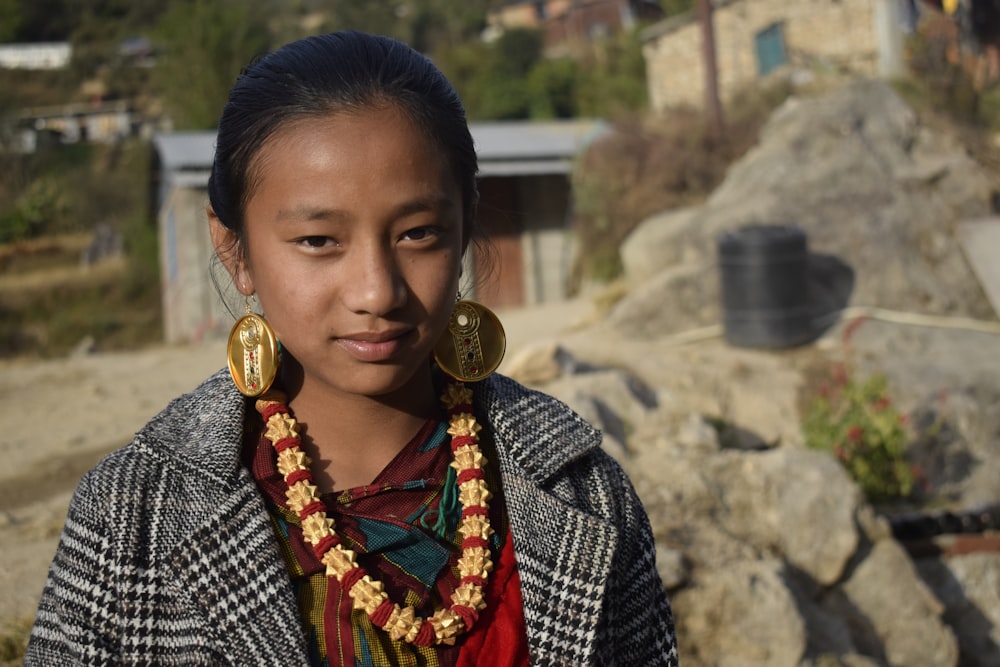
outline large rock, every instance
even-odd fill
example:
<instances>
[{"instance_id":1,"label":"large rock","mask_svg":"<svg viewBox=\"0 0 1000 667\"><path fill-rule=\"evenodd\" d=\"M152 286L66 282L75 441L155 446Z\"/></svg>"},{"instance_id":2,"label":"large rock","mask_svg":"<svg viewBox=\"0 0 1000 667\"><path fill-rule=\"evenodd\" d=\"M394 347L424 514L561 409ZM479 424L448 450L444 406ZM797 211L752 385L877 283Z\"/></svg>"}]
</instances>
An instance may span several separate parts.
<instances>
[{"instance_id":1,"label":"large rock","mask_svg":"<svg viewBox=\"0 0 1000 667\"><path fill-rule=\"evenodd\" d=\"M690 667L797 667L805 654L807 642L805 627L798 612L795 601L783 581L783 566L779 560L737 562L722 570L703 573L693 585L674 596L679 646L684 664Z\"/></svg>"},{"instance_id":2,"label":"large rock","mask_svg":"<svg viewBox=\"0 0 1000 667\"><path fill-rule=\"evenodd\" d=\"M868 657L855 654L835 655L837 654L825 654L818 657L805 659L800 665L800 667L881 667L879 662Z\"/></svg>"},{"instance_id":3,"label":"large rock","mask_svg":"<svg viewBox=\"0 0 1000 667\"><path fill-rule=\"evenodd\" d=\"M714 478L720 482L723 510L717 514L717 519L733 536L753 544L763 551L778 551L793 565L824 587L840 579L846 565L859 544L855 518L861 499L859 490L836 461L824 453L794 448L779 448L767 452L748 454L727 453L713 466Z\"/></svg>"},{"instance_id":4,"label":"large rock","mask_svg":"<svg viewBox=\"0 0 1000 667\"><path fill-rule=\"evenodd\" d=\"M721 317L718 296L719 276L716 267L700 263L674 265L635 283L627 298L623 299L611 308L607 317L608 323L631 337L648 339L689 330L719 322ZM683 313L684 317L676 317L676 313Z\"/></svg>"},{"instance_id":5,"label":"large rock","mask_svg":"<svg viewBox=\"0 0 1000 667\"><path fill-rule=\"evenodd\" d=\"M857 273L852 303L921 312L994 319L993 309L964 258L955 230L959 220L987 215L993 183L984 169L971 160L956 141L923 125L915 112L884 82L861 81L816 99L791 98L767 123L756 147L731 167L724 182L702 207L655 216L639 226L621 248L627 279L634 285L652 284L657 274L680 264L709 270L716 265L716 240L721 233L751 224L795 224L806 230L811 250L841 258ZM663 302L690 308L673 310L660 317L666 333L703 324L703 303L719 297L707 282L699 299L676 300L664 293ZM646 290L630 297L654 304L657 298ZM677 279L660 281L662 291L673 289Z\"/></svg>"},{"instance_id":6,"label":"large rock","mask_svg":"<svg viewBox=\"0 0 1000 667\"><path fill-rule=\"evenodd\" d=\"M996 407L1000 404L1000 384L989 386L968 387L927 398L912 415L917 438L909 448L908 457L920 470L928 486L927 494L951 501L960 507L969 508L996 502L1000 497L1000 415Z\"/></svg>"},{"instance_id":7,"label":"large rock","mask_svg":"<svg viewBox=\"0 0 1000 667\"><path fill-rule=\"evenodd\" d=\"M685 235L701 210L696 208L689 208L666 212L652 216L628 235L620 247L620 254L625 271L632 283L639 284L671 266L682 265L690 262L700 264L705 259L699 247L674 242L686 239ZM655 248L658 252L650 252L650 248Z\"/></svg>"},{"instance_id":8,"label":"large rock","mask_svg":"<svg viewBox=\"0 0 1000 667\"><path fill-rule=\"evenodd\" d=\"M972 553L940 559L922 559L917 562L918 571L923 579L945 606L944 619L956 634L959 643L962 667L997 667L1000 663L1000 553Z\"/></svg>"},{"instance_id":9,"label":"large rock","mask_svg":"<svg viewBox=\"0 0 1000 667\"><path fill-rule=\"evenodd\" d=\"M842 586L844 606L839 610L858 630L857 642L867 648L883 651L888 664L894 667L953 667L958 664L958 646L954 635L940 617L945 608L918 576L913 563L899 544L891 540L881 540L873 544L870 552L858 565Z\"/></svg>"}]
</instances>

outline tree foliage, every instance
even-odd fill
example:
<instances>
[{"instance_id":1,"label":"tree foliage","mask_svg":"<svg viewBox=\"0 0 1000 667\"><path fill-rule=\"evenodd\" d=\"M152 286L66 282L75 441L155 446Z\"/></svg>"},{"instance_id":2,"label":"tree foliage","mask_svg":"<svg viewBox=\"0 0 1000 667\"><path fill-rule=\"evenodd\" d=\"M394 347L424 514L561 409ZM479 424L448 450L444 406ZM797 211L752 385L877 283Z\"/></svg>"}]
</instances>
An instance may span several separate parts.
<instances>
[{"instance_id":1,"label":"tree foliage","mask_svg":"<svg viewBox=\"0 0 1000 667\"><path fill-rule=\"evenodd\" d=\"M102 24L96 31L122 34L147 28L154 24L157 18L171 3L160 0L0 0L0 41L22 42L67 41L83 43L86 35L95 33L94 23Z\"/></svg>"},{"instance_id":2,"label":"tree foliage","mask_svg":"<svg viewBox=\"0 0 1000 667\"><path fill-rule=\"evenodd\" d=\"M0 43L17 41L20 34L20 30L22 22L22 15L19 0L0 0Z\"/></svg>"},{"instance_id":3,"label":"tree foliage","mask_svg":"<svg viewBox=\"0 0 1000 667\"><path fill-rule=\"evenodd\" d=\"M155 35L162 50L157 64L156 79L160 92L176 126L183 129L207 129L215 127L230 88L242 67L253 57L270 49L270 36L265 20L267 3L263 0L181 0L173 3L159 21Z\"/></svg>"},{"instance_id":4,"label":"tree foliage","mask_svg":"<svg viewBox=\"0 0 1000 667\"><path fill-rule=\"evenodd\" d=\"M544 56L542 32L534 29L518 28L507 30L490 45L480 42L461 45L444 53L438 63L456 87L465 103L470 117L474 119L534 119L613 116L623 111L643 109L646 103L645 66L637 31L619 33L578 47L572 56L548 57Z\"/></svg>"},{"instance_id":5,"label":"tree foliage","mask_svg":"<svg viewBox=\"0 0 1000 667\"><path fill-rule=\"evenodd\" d=\"M542 40L540 31L522 28L507 31L489 47L480 51L478 67L470 71L472 78L456 83L472 117L491 119L514 119L530 117L531 102L527 82L530 73L541 57Z\"/></svg>"},{"instance_id":6,"label":"tree foliage","mask_svg":"<svg viewBox=\"0 0 1000 667\"><path fill-rule=\"evenodd\" d=\"M695 0L660 0L660 4L667 16L671 16L684 13L692 10L695 4Z\"/></svg>"},{"instance_id":7,"label":"tree foliage","mask_svg":"<svg viewBox=\"0 0 1000 667\"><path fill-rule=\"evenodd\" d=\"M367 0L363 2L338 2L331 5L328 25L329 29L351 29L391 36L406 42L419 51L435 57L444 51L476 38L486 25L486 3L463 0Z\"/></svg>"},{"instance_id":8,"label":"tree foliage","mask_svg":"<svg viewBox=\"0 0 1000 667\"><path fill-rule=\"evenodd\" d=\"M607 117L644 108L647 102L645 63L638 31L620 33L592 43L589 53L579 63L584 72L577 95L576 115L595 117Z\"/></svg>"}]
</instances>

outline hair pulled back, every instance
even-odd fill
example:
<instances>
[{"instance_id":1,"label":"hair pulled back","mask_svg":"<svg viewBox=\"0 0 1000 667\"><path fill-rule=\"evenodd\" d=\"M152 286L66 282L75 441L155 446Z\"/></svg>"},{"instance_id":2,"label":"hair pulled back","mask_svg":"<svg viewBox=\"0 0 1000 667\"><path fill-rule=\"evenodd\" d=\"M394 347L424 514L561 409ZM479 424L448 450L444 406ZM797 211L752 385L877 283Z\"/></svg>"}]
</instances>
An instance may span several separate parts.
<instances>
[{"instance_id":1,"label":"hair pulled back","mask_svg":"<svg viewBox=\"0 0 1000 667\"><path fill-rule=\"evenodd\" d=\"M445 154L463 195L463 223L469 239L478 199L476 180L478 162L462 103L451 84L430 60L404 43L391 38L352 31L345 31L309 37L286 45L245 67L234 84L219 123L214 160L208 186L210 205L223 225L243 238L245 206L253 193L255 158L263 145L280 129L291 121L337 113L393 106L405 113Z\"/></svg>"}]
</instances>

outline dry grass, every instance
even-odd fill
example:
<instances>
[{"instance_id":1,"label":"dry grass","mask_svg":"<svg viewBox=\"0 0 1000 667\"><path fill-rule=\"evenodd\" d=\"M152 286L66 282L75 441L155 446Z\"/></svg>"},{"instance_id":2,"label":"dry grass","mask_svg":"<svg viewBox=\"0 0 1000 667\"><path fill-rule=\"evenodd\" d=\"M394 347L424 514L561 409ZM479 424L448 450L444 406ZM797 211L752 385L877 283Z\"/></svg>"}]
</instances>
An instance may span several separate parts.
<instances>
[{"instance_id":1,"label":"dry grass","mask_svg":"<svg viewBox=\"0 0 1000 667\"><path fill-rule=\"evenodd\" d=\"M161 340L161 331L157 278L147 265L149 261L135 256L112 256L89 266L81 266L80 254L93 237L90 233L32 239L0 246L0 356L59 356L65 354L86 339L93 339L95 349L132 349Z\"/></svg>"},{"instance_id":2,"label":"dry grass","mask_svg":"<svg viewBox=\"0 0 1000 667\"><path fill-rule=\"evenodd\" d=\"M120 281L127 271L127 260L122 257L113 257L101 261L91 266L63 265L26 272L10 272L0 273L0 304L16 304L33 297L33 293L51 291L67 284L79 289L86 289Z\"/></svg>"},{"instance_id":3,"label":"dry grass","mask_svg":"<svg viewBox=\"0 0 1000 667\"><path fill-rule=\"evenodd\" d=\"M21 665L27 645L33 620L30 616L0 621L0 667L12 667Z\"/></svg>"},{"instance_id":4,"label":"dry grass","mask_svg":"<svg viewBox=\"0 0 1000 667\"><path fill-rule=\"evenodd\" d=\"M621 267L618 250L625 237L648 216L667 210L692 205L702 201L722 180L730 164L755 144L760 129L771 113L791 92L790 85L780 82L772 87L745 91L729 107L724 137L714 137L708 133L703 112L692 108L677 108L661 114L634 115L618 119L611 134L595 142L581 158L574 172L575 229L580 246L579 261L574 270L573 290L587 283L608 283L620 274Z\"/></svg>"}]
</instances>

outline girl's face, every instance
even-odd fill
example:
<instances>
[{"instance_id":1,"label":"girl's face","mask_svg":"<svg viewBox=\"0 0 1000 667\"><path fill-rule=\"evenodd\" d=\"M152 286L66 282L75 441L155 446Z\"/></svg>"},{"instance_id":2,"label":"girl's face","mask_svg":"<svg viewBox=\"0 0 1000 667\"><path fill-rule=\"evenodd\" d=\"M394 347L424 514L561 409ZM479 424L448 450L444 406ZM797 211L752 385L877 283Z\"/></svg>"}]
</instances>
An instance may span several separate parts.
<instances>
[{"instance_id":1,"label":"girl's face","mask_svg":"<svg viewBox=\"0 0 1000 667\"><path fill-rule=\"evenodd\" d=\"M463 249L461 192L440 149L399 110L390 107L296 121L279 130L258 152L251 173L256 175L245 213L245 262L234 252L222 255L239 289L247 295L255 292L268 320L286 350L301 367L302 387L343 394L385 397L417 389L430 380L430 352L447 325L457 289ZM215 218L211 222L217 250L233 237Z\"/></svg>"}]
</instances>

